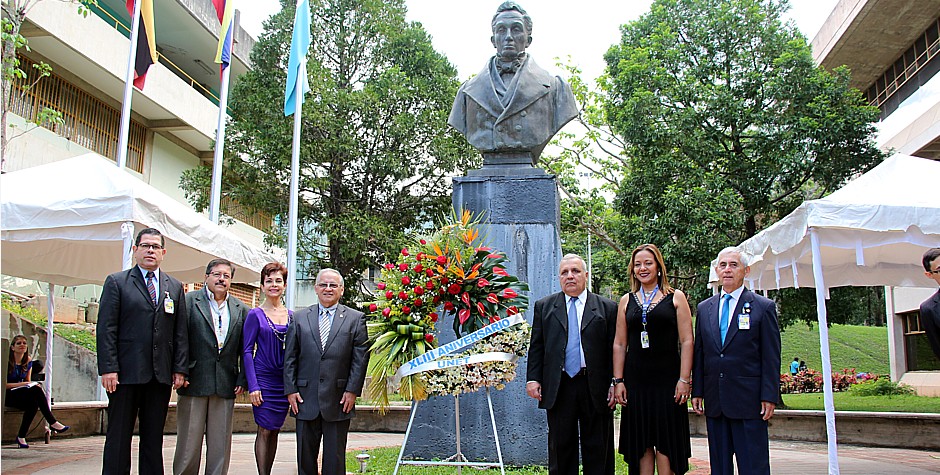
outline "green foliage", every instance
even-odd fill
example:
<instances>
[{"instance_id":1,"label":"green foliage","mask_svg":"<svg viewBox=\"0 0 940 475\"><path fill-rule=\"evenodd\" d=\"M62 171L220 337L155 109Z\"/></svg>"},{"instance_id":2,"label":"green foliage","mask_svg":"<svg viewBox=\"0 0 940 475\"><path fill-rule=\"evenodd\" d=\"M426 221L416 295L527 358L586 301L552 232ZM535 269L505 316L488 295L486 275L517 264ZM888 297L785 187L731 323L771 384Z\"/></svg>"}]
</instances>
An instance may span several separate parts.
<instances>
[{"instance_id":1,"label":"green foliage","mask_svg":"<svg viewBox=\"0 0 940 475\"><path fill-rule=\"evenodd\" d=\"M928 397L909 395L883 396L858 396L852 390L833 394L834 406L837 411L899 412L914 413L940 413L940 397ZM800 410L824 410L823 393L807 393L805 394L788 394L784 396L787 409Z\"/></svg>"},{"instance_id":2,"label":"green foliage","mask_svg":"<svg viewBox=\"0 0 940 475\"><path fill-rule=\"evenodd\" d=\"M852 386L850 390L851 394L862 397L883 396L914 395L916 393L914 389L906 385L883 378L879 379L869 381Z\"/></svg>"},{"instance_id":3,"label":"green foliage","mask_svg":"<svg viewBox=\"0 0 940 475\"><path fill-rule=\"evenodd\" d=\"M55 334L69 341L92 351L97 351L96 337L92 333L74 325L59 323L54 323L54 330ZM2 301L2 307L44 329L47 324L47 320L37 309L30 307L22 307L5 297Z\"/></svg>"},{"instance_id":4,"label":"green foliage","mask_svg":"<svg viewBox=\"0 0 940 475\"><path fill-rule=\"evenodd\" d=\"M313 42L306 67L312 91L307 94L302 111L298 256L313 269L332 266L354 283L365 268L393 255L407 235L450 209L450 176L472 165L470 148L456 132L447 128L446 120L458 86L456 71L446 58L432 48L430 38L419 24L406 22L403 0L326 0L311 3ZM294 7L292 2L285 2L285 8L269 20L252 53L253 69L236 80L231 96L223 192L249 208L265 211L276 217L276 227L267 230L269 243L285 245L293 119L283 115L283 97ZM195 208L208 206L209 171L201 169L185 173L181 185Z\"/></svg>"},{"instance_id":5,"label":"green foliage","mask_svg":"<svg viewBox=\"0 0 940 475\"><path fill-rule=\"evenodd\" d=\"M852 368L856 371L884 375L889 374L888 341L887 328L849 325L832 325L829 329L829 338L831 362L833 369ZM795 356L804 360L809 368L818 370L822 368L820 352L818 326L813 325L794 325L787 328L781 333L782 349L781 374L789 374L789 364Z\"/></svg>"},{"instance_id":6,"label":"green foliage","mask_svg":"<svg viewBox=\"0 0 940 475\"><path fill-rule=\"evenodd\" d=\"M884 287L839 287L830 289L830 298L827 302L827 319L830 324L865 325L883 326L885 322L885 312ZM778 302L780 325L785 328L798 322L811 324L817 321L816 297L814 288L806 288L794 289L790 288L770 292L770 297Z\"/></svg>"}]
</instances>

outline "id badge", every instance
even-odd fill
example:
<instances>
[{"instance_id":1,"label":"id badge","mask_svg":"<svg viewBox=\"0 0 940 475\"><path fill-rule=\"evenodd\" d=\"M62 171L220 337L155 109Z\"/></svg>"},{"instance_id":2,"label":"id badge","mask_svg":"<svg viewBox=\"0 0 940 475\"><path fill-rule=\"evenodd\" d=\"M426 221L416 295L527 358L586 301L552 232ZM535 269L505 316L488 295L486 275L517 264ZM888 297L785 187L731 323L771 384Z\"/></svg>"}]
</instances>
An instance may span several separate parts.
<instances>
[{"instance_id":1,"label":"id badge","mask_svg":"<svg viewBox=\"0 0 940 475\"><path fill-rule=\"evenodd\" d=\"M650 347L650 343L648 333L645 331L641 331L640 335L641 343L642 348L648 348Z\"/></svg>"},{"instance_id":2,"label":"id badge","mask_svg":"<svg viewBox=\"0 0 940 475\"><path fill-rule=\"evenodd\" d=\"M749 330L750 328L750 317L747 315L739 315L738 318L738 326L739 330Z\"/></svg>"},{"instance_id":3,"label":"id badge","mask_svg":"<svg viewBox=\"0 0 940 475\"><path fill-rule=\"evenodd\" d=\"M164 305L164 312L170 314L174 314L175 312L175 306L174 302L168 295L165 296Z\"/></svg>"}]
</instances>

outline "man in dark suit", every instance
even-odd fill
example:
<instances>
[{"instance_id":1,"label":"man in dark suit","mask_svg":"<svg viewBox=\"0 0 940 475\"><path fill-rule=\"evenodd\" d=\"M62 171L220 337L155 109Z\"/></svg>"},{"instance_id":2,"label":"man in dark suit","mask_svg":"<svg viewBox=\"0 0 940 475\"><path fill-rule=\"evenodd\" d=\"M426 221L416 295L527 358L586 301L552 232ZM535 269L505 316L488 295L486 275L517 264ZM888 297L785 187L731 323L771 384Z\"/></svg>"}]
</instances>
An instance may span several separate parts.
<instances>
[{"instance_id":1,"label":"man in dark suit","mask_svg":"<svg viewBox=\"0 0 940 475\"><path fill-rule=\"evenodd\" d=\"M554 76L538 66L525 52L532 40L532 20L523 8L510 0L500 5L491 23L492 33L491 42L498 52L480 73L463 84L458 91L447 123L466 136L468 142L484 155L484 165L535 165L544 147L563 126L578 115L578 108L571 89L560 77Z\"/></svg>"},{"instance_id":2,"label":"man in dark suit","mask_svg":"<svg viewBox=\"0 0 940 475\"><path fill-rule=\"evenodd\" d=\"M180 388L187 374L188 336L182 283L158 269L166 253L164 237L157 229L145 228L137 234L133 251L137 265L130 269L109 275L104 282L100 302L97 330L98 367L104 389L109 395L107 432L104 446L102 474L130 474L132 436L135 422L139 420L139 474L163 474L163 431L172 389Z\"/></svg>"},{"instance_id":3,"label":"man in dark suit","mask_svg":"<svg viewBox=\"0 0 940 475\"><path fill-rule=\"evenodd\" d=\"M738 472L742 474L770 474L768 430L768 421L773 415L779 392L781 357L781 343L775 303L745 288L743 284L750 269L740 251L734 248L726 248L719 253L715 269L721 285L721 292L700 303L697 311L693 366L692 401L694 412L706 415L711 470L714 475L734 475L733 456L737 461Z\"/></svg>"},{"instance_id":4,"label":"man in dark suit","mask_svg":"<svg viewBox=\"0 0 940 475\"><path fill-rule=\"evenodd\" d=\"M241 366L242 342L242 331L249 308L228 292L235 273L235 266L227 259L214 259L207 264L204 288L187 293L185 299L189 341L189 374L183 386L177 390L179 397L177 407L177 441L173 464L173 475L196 475L199 471L204 436L206 444L206 475L223 475L227 473L230 461L235 397L246 389L247 382Z\"/></svg>"},{"instance_id":5,"label":"man in dark suit","mask_svg":"<svg viewBox=\"0 0 940 475\"><path fill-rule=\"evenodd\" d=\"M584 475L610 475L614 474L613 421L611 408L612 348L616 327L617 303L586 290L587 273L584 259L574 254L566 254L559 265L559 275L562 291L540 299L535 305L528 359L526 390L529 396L539 401L539 407L547 410L549 455L549 474L554 475L578 475L578 451L580 437L581 460Z\"/></svg>"},{"instance_id":6,"label":"man in dark suit","mask_svg":"<svg viewBox=\"0 0 940 475\"><path fill-rule=\"evenodd\" d=\"M298 471L299 475L346 475L345 454L350 419L354 416L355 401L362 389L369 357L366 325L363 313L338 303L344 291L344 280L337 270L323 268L316 277L316 291L319 303L297 312L287 334L284 364L284 389L292 412L296 417ZM323 461L322 472L317 471L317 458L322 437L323 443Z\"/></svg>"},{"instance_id":7,"label":"man in dark suit","mask_svg":"<svg viewBox=\"0 0 940 475\"><path fill-rule=\"evenodd\" d=\"M935 294L923 302L920 306L920 318L932 349L937 358L940 358L940 289ZM925 252L922 261L925 271L925 276L940 286L940 248L932 248Z\"/></svg>"}]
</instances>

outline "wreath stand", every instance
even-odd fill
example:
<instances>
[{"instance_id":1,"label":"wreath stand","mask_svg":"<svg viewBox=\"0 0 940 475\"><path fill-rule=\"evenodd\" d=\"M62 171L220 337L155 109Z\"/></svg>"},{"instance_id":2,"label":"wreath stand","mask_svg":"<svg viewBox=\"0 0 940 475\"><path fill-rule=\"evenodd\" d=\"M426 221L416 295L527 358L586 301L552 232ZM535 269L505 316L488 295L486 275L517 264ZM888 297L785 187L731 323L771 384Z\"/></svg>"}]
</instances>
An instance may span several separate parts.
<instances>
[{"instance_id":1,"label":"wreath stand","mask_svg":"<svg viewBox=\"0 0 940 475\"><path fill-rule=\"evenodd\" d=\"M433 466L456 466L458 475L461 475L463 466L476 467L499 467L501 474L505 475L505 467L503 462L489 387L485 387L486 395L496 448L498 462L471 462L461 452L459 395L454 395L455 413L456 453L441 461L419 460L406 460L402 459L409 437L417 410L418 400L413 400L410 418L393 474L397 475L401 465Z\"/></svg>"}]
</instances>

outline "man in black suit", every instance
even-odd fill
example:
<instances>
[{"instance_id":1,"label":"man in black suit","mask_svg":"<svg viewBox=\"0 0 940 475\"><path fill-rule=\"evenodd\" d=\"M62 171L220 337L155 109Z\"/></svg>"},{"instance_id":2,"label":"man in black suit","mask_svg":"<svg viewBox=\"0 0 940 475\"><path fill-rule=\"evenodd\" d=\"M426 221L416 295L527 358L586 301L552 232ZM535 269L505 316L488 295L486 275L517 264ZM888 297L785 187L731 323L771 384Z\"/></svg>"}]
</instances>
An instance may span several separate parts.
<instances>
[{"instance_id":1,"label":"man in black suit","mask_svg":"<svg viewBox=\"0 0 940 475\"><path fill-rule=\"evenodd\" d=\"M744 256L735 248L726 248L719 253L715 269L721 285L721 292L700 303L697 311L695 339L693 354L692 404L695 412L706 416L711 471L715 475L734 475L732 457L736 458L739 474L770 474L768 430L768 421L773 415L779 396L781 353L780 337L775 302L744 288L744 280L750 269Z\"/></svg>"},{"instance_id":2,"label":"man in black suit","mask_svg":"<svg viewBox=\"0 0 940 475\"><path fill-rule=\"evenodd\" d=\"M109 397L107 430L104 448L102 474L130 474L131 442L135 421L139 420L139 474L163 474L163 432L171 391L183 384L187 373L188 343L183 287L179 281L160 271L159 267L166 253L164 237L157 229L147 228L138 232L133 250L137 265L130 269L109 275L103 284L97 327L98 370Z\"/></svg>"},{"instance_id":3,"label":"man in black suit","mask_svg":"<svg viewBox=\"0 0 940 475\"><path fill-rule=\"evenodd\" d=\"M932 349L936 356L940 359L940 289L935 294L923 302L920 306L920 318ZM940 248L932 248L925 252L922 261L925 271L925 276L940 286Z\"/></svg>"},{"instance_id":4,"label":"man in black suit","mask_svg":"<svg viewBox=\"0 0 940 475\"><path fill-rule=\"evenodd\" d=\"M296 417L298 471L299 475L346 475L345 455L348 429L354 413L356 397L361 393L369 357L366 325L363 313L338 303L344 291L344 280L337 270L323 269L316 276L316 290L319 303L297 312L287 334L284 364L284 389L292 412ZM321 437L323 441L323 460L322 473L316 469Z\"/></svg>"},{"instance_id":5,"label":"man in black suit","mask_svg":"<svg viewBox=\"0 0 940 475\"><path fill-rule=\"evenodd\" d=\"M559 265L559 275L562 291L541 299L535 303L528 359L526 390L529 396L539 401L539 407L547 410L549 455L549 474L554 475L578 475L578 451L580 434L581 461L584 475L610 475L614 474L613 421L611 408L612 348L616 327L617 303L586 290L587 273L584 260L576 254L566 254Z\"/></svg>"},{"instance_id":6,"label":"man in black suit","mask_svg":"<svg viewBox=\"0 0 940 475\"><path fill-rule=\"evenodd\" d=\"M228 292L236 270L234 264L225 259L214 259L207 264L204 288L187 293L185 299L189 341L189 374L183 386L177 390L179 397L177 407L177 441L173 464L173 475L197 475L200 468L203 438L206 443L206 475L223 475L227 473L230 461L235 397L246 389L247 383L241 364L242 347L242 331L249 308Z\"/></svg>"}]
</instances>

